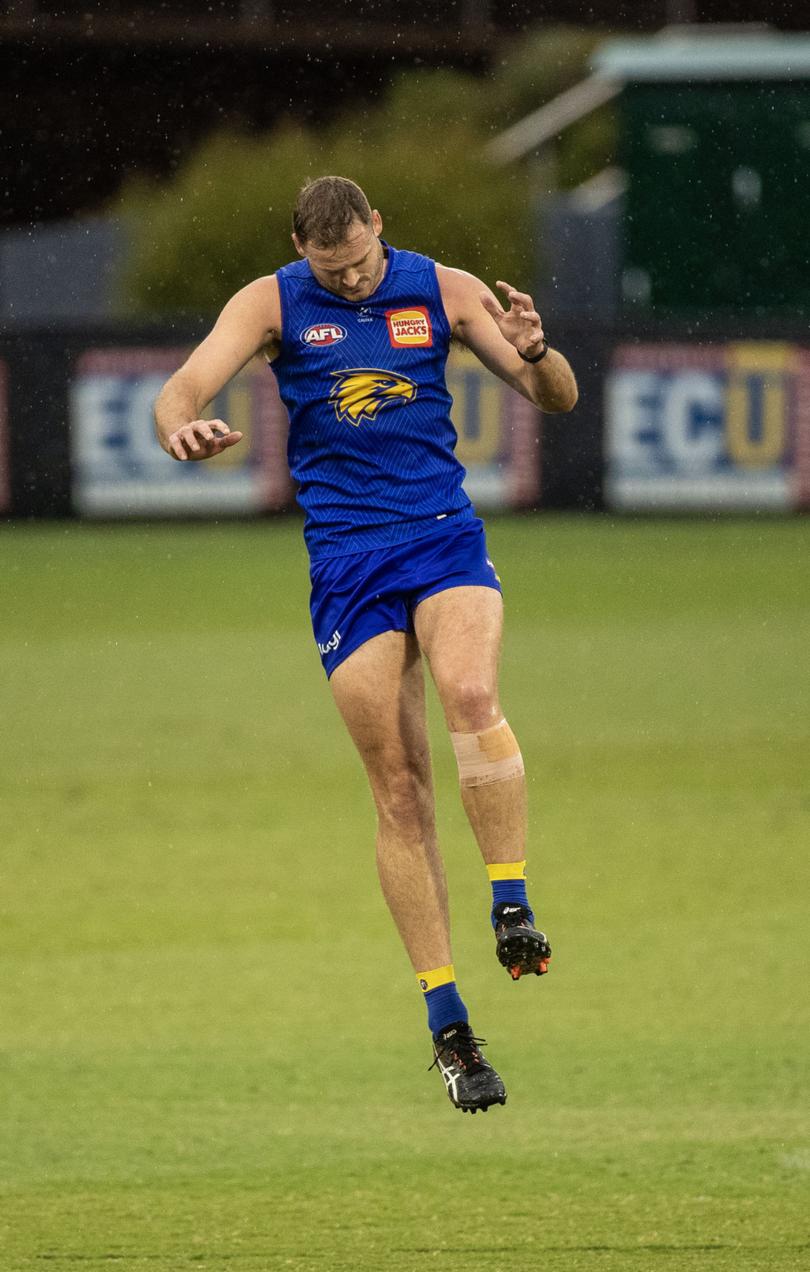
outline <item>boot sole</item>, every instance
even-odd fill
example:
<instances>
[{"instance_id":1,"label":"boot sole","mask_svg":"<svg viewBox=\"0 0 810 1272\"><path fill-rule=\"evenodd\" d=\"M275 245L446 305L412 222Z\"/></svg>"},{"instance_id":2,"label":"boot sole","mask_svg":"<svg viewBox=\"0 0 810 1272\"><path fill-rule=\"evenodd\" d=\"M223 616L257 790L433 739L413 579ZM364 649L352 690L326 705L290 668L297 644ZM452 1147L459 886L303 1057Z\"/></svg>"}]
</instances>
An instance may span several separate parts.
<instances>
[{"instance_id":1,"label":"boot sole","mask_svg":"<svg viewBox=\"0 0 810 1272\"><path fill-rule=\"evenodd\" d=\"M478 1111L486 1112L491 1105L505 1105L507 1096L504 1093L504 1097L496 1097L486 1103L474 1104L476 1105L459 1103L454 1106L461 1111L474 1114Z\"/></svg>"},{"instance_id":2,"label":"boot sole","mask_svg":"<svg viewBox=\"0 0 810 1272\"><path fill-rule=\"evenodd\" d=\"M522 927L515 927L506 931L497 941L497 956L499 961L510 973L511 978L516 981L525 974L545 975L548 971L548 962L551 956L551 952L546 941L535 931Z\"/></svg>"}]
</instances>

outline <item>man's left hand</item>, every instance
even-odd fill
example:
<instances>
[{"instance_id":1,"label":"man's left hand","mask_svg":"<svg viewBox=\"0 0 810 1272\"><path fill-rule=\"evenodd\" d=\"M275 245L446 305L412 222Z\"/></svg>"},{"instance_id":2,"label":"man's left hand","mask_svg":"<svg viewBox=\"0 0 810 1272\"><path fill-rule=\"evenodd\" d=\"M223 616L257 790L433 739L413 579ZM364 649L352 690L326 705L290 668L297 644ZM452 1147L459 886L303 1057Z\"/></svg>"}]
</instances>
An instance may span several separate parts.
<instances>
[{"instance_id":1,"label":"man's left hand","mask_svg":"<svg viewBox=\"0 0 810 1272\"><path fill-rule=\"evenodd\" d=\"M497 324L504 338L516 348L519 353L527 357L533 357L542 351L544 336L541 318L535 309L531 295L517 291L512 285L499 280L496 285L504 292L510 304L509 310L505 311L496 298L489 292L482 292L480 298L483 306Z\"/></svg>"}]
</instances>

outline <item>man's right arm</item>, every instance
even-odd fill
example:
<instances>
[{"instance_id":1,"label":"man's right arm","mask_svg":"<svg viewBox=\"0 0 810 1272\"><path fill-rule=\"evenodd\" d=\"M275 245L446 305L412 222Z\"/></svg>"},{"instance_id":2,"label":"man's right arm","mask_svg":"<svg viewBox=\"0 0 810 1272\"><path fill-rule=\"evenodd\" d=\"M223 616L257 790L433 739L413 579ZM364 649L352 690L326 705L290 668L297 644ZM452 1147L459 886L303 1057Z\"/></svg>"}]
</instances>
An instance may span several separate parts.
<instances>
[{"instance_id":1,"label":"man's right arm","mask_svg":"<svg viewBox=\"0 0 810 1272\"><path fill-rule=\"evenodd\" d=\"M267 276L247 285L227 303L210 333L165 385L155 404L155 417L158 440L169 455L178 460L210 458L240 441L243 434L231 431L225 420L201 420L202 412L221 390L253 356L263 349L271 359L278 351L281 335L281 308L278 282L275 276Z\"/></svg>"}]
</instances>

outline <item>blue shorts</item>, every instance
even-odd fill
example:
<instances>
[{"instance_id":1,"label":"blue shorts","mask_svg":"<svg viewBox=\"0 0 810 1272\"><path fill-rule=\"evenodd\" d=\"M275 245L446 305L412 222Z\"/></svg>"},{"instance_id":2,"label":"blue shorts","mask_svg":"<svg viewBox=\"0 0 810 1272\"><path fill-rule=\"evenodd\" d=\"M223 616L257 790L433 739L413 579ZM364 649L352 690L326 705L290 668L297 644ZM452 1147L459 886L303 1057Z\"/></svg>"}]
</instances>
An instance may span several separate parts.
<instances>
[{"instance_id":1,"label":"blue shorts","mask_svg":"<svg viewBox=\"0 0 810 1272\"><path fill-rule=\"evenodd\" d=\"M312 562L310 574L312 585L310 605L314 634L327 677L356 649L373 637L387 631L414 632L413 611L424 598L453 587L474 585L502 590L493 565L488 558L483 524L477 517L455 526L450 522L428 536L380 549Z\"/></svg>"}]
</instances>

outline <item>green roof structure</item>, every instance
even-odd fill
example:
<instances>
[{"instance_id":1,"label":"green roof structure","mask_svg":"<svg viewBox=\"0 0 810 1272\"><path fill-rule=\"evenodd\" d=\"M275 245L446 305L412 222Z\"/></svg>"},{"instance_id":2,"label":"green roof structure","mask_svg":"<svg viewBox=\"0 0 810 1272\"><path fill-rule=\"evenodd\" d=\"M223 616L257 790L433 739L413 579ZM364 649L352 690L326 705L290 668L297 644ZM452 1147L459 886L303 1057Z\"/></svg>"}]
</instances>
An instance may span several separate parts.
<instances>
[{"instance_id":1,"label":"green roof structure","mask_svg":"<svg viewBox=\"0 0 810 1272\"><path fill-rule=\"evenodd\" d=\"M727 34L701 33L671 29L653 38L612 39L600 46L590 62L594 73L607 79L631 82L761 80L778 80L782 81L810 79L810 35L802 35L762 32L747 34L735 29Z\"/></svg>"}]
</instances>

